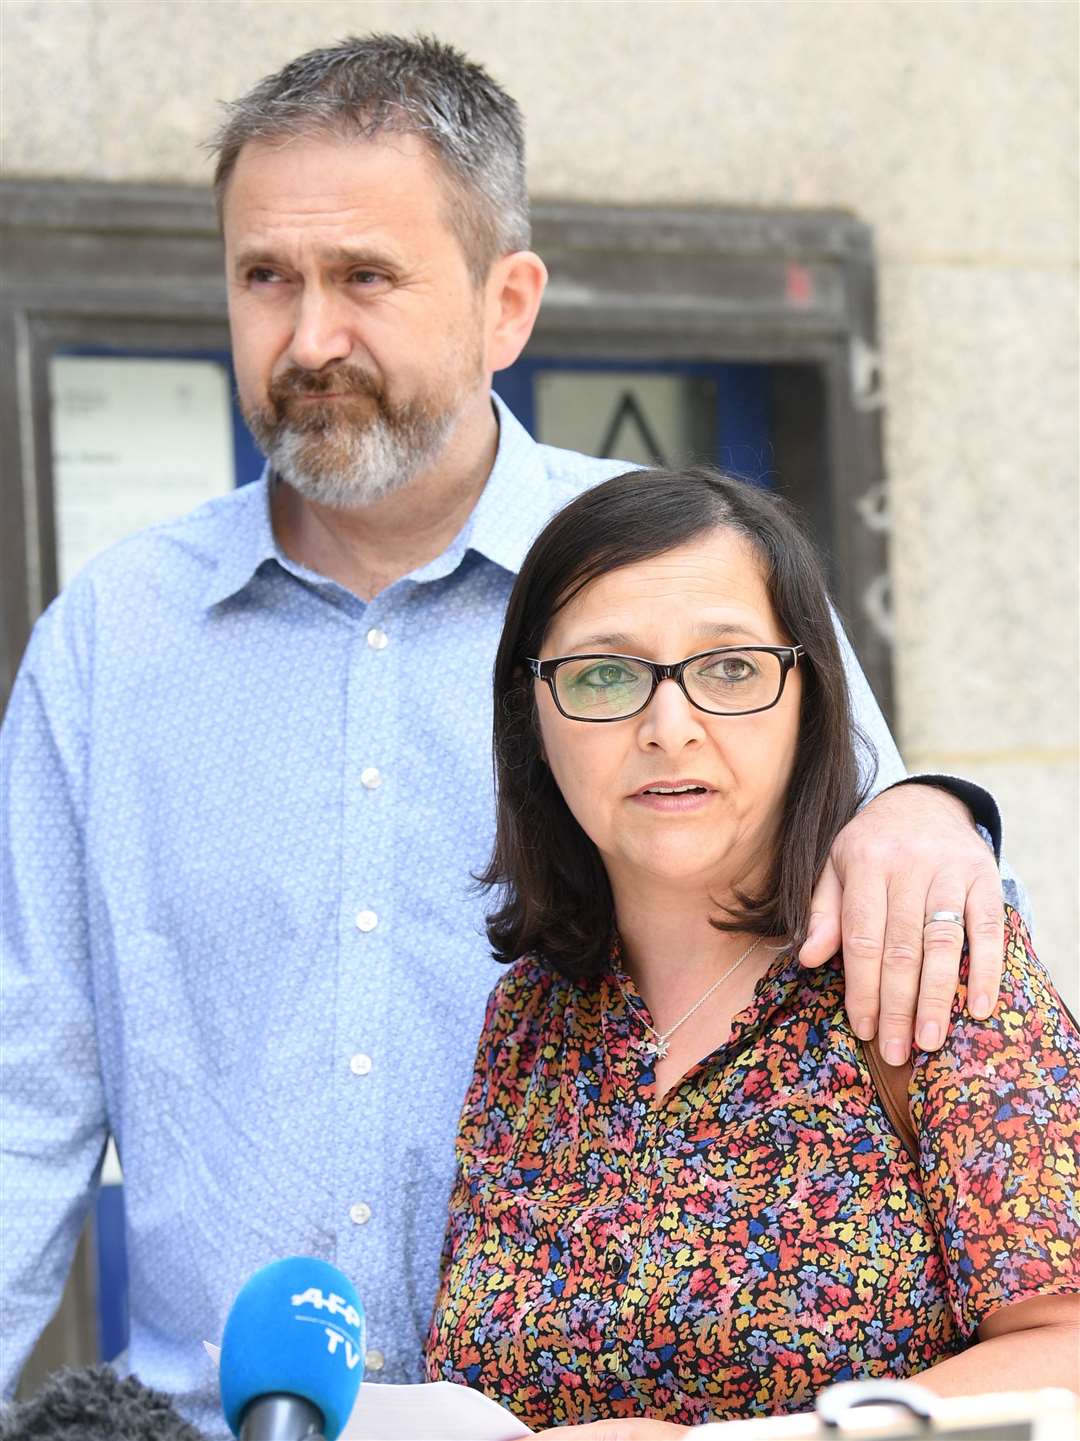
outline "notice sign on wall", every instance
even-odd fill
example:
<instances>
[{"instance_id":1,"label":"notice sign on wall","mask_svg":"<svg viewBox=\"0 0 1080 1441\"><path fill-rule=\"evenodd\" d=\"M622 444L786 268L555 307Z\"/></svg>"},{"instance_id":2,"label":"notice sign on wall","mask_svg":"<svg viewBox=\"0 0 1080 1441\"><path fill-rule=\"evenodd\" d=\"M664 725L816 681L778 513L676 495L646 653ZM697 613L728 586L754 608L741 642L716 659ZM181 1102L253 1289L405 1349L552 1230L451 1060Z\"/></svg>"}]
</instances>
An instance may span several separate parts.
<instances>
[{"instance_id":1,"label":"notice sign on wall","mask_svg":"<svg viewBox=\"0 0 1080 1441\"><path fill-rule=\"evenodd\" d=\"M134 531L181 515L208 499L227 492L235 485L232 408L228 368L216 361L200 359L54 356L50 365L51 413L59 583L64 586L94 555Z\"/></svg>"},{"instance_id":2,"label":"notice sign on wall","mask_svg":"<svg viewBox=\"0 0 1080 1441\"><path fill-rule=\"evenodd\" d=\"M535 394L537 438L544 443L645 465L679 465L710 459L713 455L716 395L713 382L699 378L632 371L560 371L555 369L538 374Z\"/></svg>"}]
</instances>

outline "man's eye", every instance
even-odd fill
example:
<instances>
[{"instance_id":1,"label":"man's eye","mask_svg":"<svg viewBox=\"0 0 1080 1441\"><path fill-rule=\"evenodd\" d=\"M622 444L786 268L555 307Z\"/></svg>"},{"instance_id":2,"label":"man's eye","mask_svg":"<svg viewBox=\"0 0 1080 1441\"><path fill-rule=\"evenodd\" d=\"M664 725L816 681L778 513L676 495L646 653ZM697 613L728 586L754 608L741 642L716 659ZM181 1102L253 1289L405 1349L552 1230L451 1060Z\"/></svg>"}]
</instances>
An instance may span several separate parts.
<instances>
[{"instance_id":1,"label":"man's eye","mask_svg":"<svg viewBox=\"0 0 1080 1441\"><path fill-rule=\"evenodd\" d=\"M370 286L381 281L383 277L376 272L365 270L359 270L351 273L350 277L350 281L361 286Z\"/></svg>"},{"instance_id":2,"label":"man's eye","mask_svg":"<svg viewBox=\"0 0 1080 1441\"><path fill-rule=\"evenodd\" d=\"M250 284L270 284L279 282L281 278L278 273L266 267L255 267L248 271L247 279Z\"/></svg>"}]
</instances>

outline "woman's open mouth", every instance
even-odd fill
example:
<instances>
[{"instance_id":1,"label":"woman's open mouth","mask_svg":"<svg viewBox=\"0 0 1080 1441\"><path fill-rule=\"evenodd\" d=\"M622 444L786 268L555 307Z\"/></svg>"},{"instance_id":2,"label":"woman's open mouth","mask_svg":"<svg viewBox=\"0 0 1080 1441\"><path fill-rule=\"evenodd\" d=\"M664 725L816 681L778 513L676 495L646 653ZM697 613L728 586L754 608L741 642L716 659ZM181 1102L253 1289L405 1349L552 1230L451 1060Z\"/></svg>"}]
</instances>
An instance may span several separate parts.
<instances>
[{"instance_id":1,"label":"woman's open mouth","mask_svg":"<svg viewBox=\"0 0 1080 1441\"><path fill-rule=\"evenodd\" d=\"M630 800L656 810L678 812L696 809L705 804L715 792L713 788L703 781L696 779L655 781L643 787L631 796Z\"/></svg>"}]
</instances>

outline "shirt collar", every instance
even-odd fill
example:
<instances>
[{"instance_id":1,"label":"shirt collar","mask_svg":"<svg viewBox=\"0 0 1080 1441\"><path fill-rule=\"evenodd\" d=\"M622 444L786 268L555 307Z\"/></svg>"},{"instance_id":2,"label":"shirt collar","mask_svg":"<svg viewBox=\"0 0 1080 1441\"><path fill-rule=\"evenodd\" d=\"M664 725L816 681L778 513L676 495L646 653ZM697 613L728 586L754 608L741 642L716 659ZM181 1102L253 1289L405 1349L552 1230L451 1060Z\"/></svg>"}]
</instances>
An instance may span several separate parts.
<instances>
[{"instance_id":1,"label":"shirt collar","mask_svg":"<svg viewBox=\"0 0 1080 1441\"><path fill-rule=\"evenodd\" d=\"M220 554L214 575L204 594L203 603L207 609L239 593L250 581L261 565L268 560L275 560L284 565L286 561L274 536L270 513L270 493L269 470L267 465L258 481L239 487L234 496L228 519L228 539Z\"/></svg>"},{"instance_id":2,"label":"shirt collar","mask_svg":"<svg viewBox=\"0 0 1080 1441\"><path fill-rule=\"evenodd\" d=\"M494 466L471 518L465 538L467 546L513 574L517 573L531 544L556 509L558 503L540 448L499 397L493 394L493 401L499 425L499 440Z\"/></svg>"},{"instance_id":3,"label":"shirt collar","mask_svg":"<svg viewBox=\"0 0 1080 1441\"><path fill-rule=\"evenodd\" d=\"M432 580L457 567L467 548L475 551L515 575L535 537L558 506L540 448L497 395L491 395L499 427L496 459L481 496L461 533L445 552L415 574L413 580ZM293 569L274 537L270 508L270 481L268 465L258 481L240 488L230 518L230 539L204 595L204 605L208 608L240 592L268 559L287 569Z\"/></svg>"}]
</instances>

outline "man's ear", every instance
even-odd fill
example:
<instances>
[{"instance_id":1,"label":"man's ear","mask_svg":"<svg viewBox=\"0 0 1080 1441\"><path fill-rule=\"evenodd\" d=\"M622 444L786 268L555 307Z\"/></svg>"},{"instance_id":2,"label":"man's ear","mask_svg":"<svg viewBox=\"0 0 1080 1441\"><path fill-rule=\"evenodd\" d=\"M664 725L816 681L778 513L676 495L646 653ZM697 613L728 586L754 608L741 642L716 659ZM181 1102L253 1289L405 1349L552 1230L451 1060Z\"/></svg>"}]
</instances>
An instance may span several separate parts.
<instances>
[{"instance_id":1,"label":"man's ear","mask_svg":"<svg viewBox=\"0 0 1080 1441\"><path fill-rule=\"evenodd\" d=\"M494 263L485 285L487 369L494 372L507 368L516 361L531 335L547 281L547 271L541 258L532 251L516 251L502 257Z\"/></svg>"}]
</instances>

